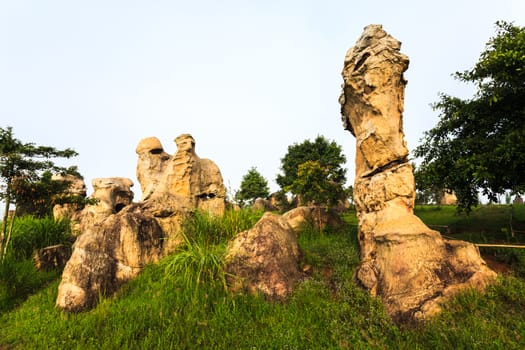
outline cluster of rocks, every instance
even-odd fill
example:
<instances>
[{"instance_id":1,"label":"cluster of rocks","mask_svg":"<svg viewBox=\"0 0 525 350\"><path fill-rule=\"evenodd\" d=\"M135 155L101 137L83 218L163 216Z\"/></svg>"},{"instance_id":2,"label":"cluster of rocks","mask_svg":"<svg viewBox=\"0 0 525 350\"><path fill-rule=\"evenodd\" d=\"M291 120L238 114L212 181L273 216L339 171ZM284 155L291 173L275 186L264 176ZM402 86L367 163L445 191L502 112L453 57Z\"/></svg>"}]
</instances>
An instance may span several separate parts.
<instances>
[{"instance_id":1,"label":"cluster of rocks","mask_svg":"<svg viewBox=\"0 0 525 350\"><path fill-rule=\"evenodd\" d=\"M112 178L94 179L92 183L94 191L92 197L96 199L96 204L88 205L80 211L69 208L55 208L57 217L67 215L73 219L74 226L80 234L76 240L71 257L65 266L57 297L57 306L68 311L79 311L91 307L95 304L100 293L112 293L124 282L136 276L146 264L158 261L161 257L173 251L182 240L180 236L180 228L186 214L196 209L206 210L214 215L221 215L225 209L225 189L220 171L212 161L199 158L195 152L195 142L191 135L184 134L176 138L177 152L172 157L165 152L157 138L148 138L141 141L136 150L138 155L137 176L141 184L143 195L142 202L133 203L132 180L125 178Z\"/></svg>"},{"instance_id":2,"label":"cluster of rocks","mask_svg":"<svg viewBox=\"0 0 525 350\"><path fill-rule=\"evenodd\" d=\"M141 202L133 203L132 180L125 178L101 178L92 180L94 204L87 205L81 210L73 206L56 206L55 217L69 217L75 230L78 234L73 251L65 267L59 287L56 305L63 310L74 312L91 308L96 304L100 294L111 294L125 282L136 276L146 264L152 263L175 250L182 241L180 234L181 226L185 216L198 208L218 217L225 212L225 188L219 168L211 160L199 158L195 152L195 142L191 135L185 134L176 138L177 152L172 157L164 151L159 140L153 137L142 139L135 150L138 156L137 174L143 194ZM299 207L282 216L268 213L250 230L241 232L230 242L225 268L230 278L232 290L245 290L264 293L271 298L284 298L302 276L300 265L300 250L297 241L297 233L302 224L309 223L320 229L338 221L331 212L310 207ZM58 254L55 248L40 252L35 259L41 267L63 263L66 258ZM78 183L75 188L86 189Z\"/></svg>"},{"instance_id":3,"label":"cluster of rocks","mask_svg":"<svg viewBox=\"0 0 525 350\"><path fill-rule=\"evenodd\" d=\"M397 321L424 319L439 312L441 303L459 290L472 287L481 289L494 279L495 273L488 268L474 245L460 241L445 240L413 214L415 198L415 185L402 126L405 81L403 74L408 67L409 58L400 52L401 43L386 33L380 25L370 25L346 55L343 72L344 85L340 100L344 126L357 140L354 197L357 212L361 262L356 272L356 280L373 295L381 297L388 313ZM100 293L112 293L124 282L136 276L145 265L156 261L175 250L182 240L180 233L184 217L197 208L219 216L224 213L226 192L219 168L211 160L199 158L195 152L195 140L187 133L176 138L177 152L173 155L167 154L156 137L144 138L137 146L137 175L142 191L142 201L133 204L132 180L124 178L94 179L92 183L97 202L82 209L68 205L55 208L55 217L66 216L72 218L74 228L79 234L70 258L65 266L55 305L67 311L79 311L94 306ZM300 266L301 251L297 242L297 235L303 224L308 223L318 229L341 224L340 218L332 212L316 207L298 207L282 215L267 213L250 229L240 233L229 243L225 263L230 288L235 291L260 292L272 298L285 298L304 274ZM51 250L40 254L39 261L42 266L58 264L65 258ZM254 204L263 210L276 203L260 200ZM85 195L85 186L77 182L72 190Z\"/></svg>"}]
</instances>

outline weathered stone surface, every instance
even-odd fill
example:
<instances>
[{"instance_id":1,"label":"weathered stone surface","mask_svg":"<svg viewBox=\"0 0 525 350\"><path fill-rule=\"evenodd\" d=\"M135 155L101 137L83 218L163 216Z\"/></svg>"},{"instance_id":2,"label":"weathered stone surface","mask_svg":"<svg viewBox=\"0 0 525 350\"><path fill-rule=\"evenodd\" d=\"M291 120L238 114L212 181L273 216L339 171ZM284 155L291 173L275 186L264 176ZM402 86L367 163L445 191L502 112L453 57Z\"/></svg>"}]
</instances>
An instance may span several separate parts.
<instances>
[{"instance_id":1,"label":"weathered stone surface","mask_svg":"<svg viewBox=\"0 0 525 350\"><path fill-rule=\"evenodd\" d=\"M170 159L170 155L165 152L158 138L154 137L149 137L140 141L136 148L136 152L138 156L136 175L141 186L142 196L142 200L149 198L149 197L157 186L166 167L166 163Z\"/></svg>"},{"instance_id":2,"label":"weathered stone surface","mask_svg":"<svg viewBox=\"0 0 525 350\"><path fill-rule=\"evenodd\" d=\"M454 192L450 193L446 191L445 191L440 201L440 204L443 205L457 205L457 198Z\"/></svg>"},{"instance_id":3,"label":"weathered stone surface","mask_svg":"<svg viewBox=\"0 0 525 350\"><path fill-rule=\"evenodd\" d=\"M281 216L267 212L263 216L252 229L240 233L229 243L226 258L226 270L232 277L228 280L233 291L246 290L251 293L261 292L271 298L281 299L286 297L293 290L293 286L301 279L302 275L299 267L300 251L296 236L289 225Z\"/></svg>"},{"instance_id":4,"label":"weathered stone surface","mask_svg":"<svg viewBox=\"0 0 525 350\"><path fill-rule=\"evenodd\" d=\"M252 209L256 210L260 210L262 211L266 210L268 206L268 202L266 199L262 198L256 198L253 203L252 205Z\"/></svg>"},{"instance_id":5,"label":"weathered stone surface","mask_svg":"<svg viewBox=\"0 0 525 350\"><path fill-rule=\"evenodd\" d=\"M101 222L87 228L78 238L74 245L74 252L65 267L59 287L56 305L61 309L72 312L82 311L93 306L97 301L100 293L111 294L123 283L136 276L146 264L157 261L162 253L164 233L155 219L148 215L144 215L142 205L134 204L128 206L116 214L111 215Z\"/></svg>"},{"instance_id":6,"label":"weathered stone surface","mask_svg":"<svg viewBox=\"0 0 525 350\"><path fill-rule=\"evenodd\" d=\"M38 249L35 253L34 258L35 265L38 270L49 270L53 269L62 268L65 266L71 255L71 247L61 244Z\"/></svg>"},{"instance_id":7,"label":"weathered stone surface","mask_svg":"<svg viewBox=\"0 0 525 350\"><path fill-rule=\"evenodd\" d=\"M94 179L92 197L98 200L97 204L87 206L81 211L79 229L82 233L76 241L72 255L64 270L56 304L60 308L69 311L80 311L91 307L95 304L100 293L105 294L112 293L124 282L135 276L145 264L157 261L159 257L173 251L181 241L180 230L182 222L187 214L196 209L205 210L215 215L221 215L225 209L225 189L220 172L216 164L209 160L199 158L195 153L195 143L191 135L185 134L176 138L178 149L173 158L164 152L159 140L152 137L142 140L137 147L136 151L138 155L137 174L143 193L143 201L138 204L132 204L133 195L131 191L132 181L125 178L116 178Z\"/></svg>"},{"instance_id":8,"label":"weathered stone surface","mask_svg":"<svg viewBox=\"0 0 525 350\"><path fill-rule=\"evenodd\" d=\"M342 222L338 214L333 210L327 209L326 207L308 206L301 206L290 210L282 215L283 219L287 221L290 226L296 234L301 230L302 226L306 224L310 225L317 230L322 230L328 227L339 227L342 223Z\"/></svg>"},{"instance_id":9,"label":"weathered stone surface","mask_svg":"<svg viewBox=\"0 0 525 350\"><path fill-rule=\"evenodd\" d=\"M168 195L184 197L192 207L210 211L213 214L220 215L224 212L226 191L220 171L216 164L208 159L202 159L198 157L195 151L195 142L192 136L188 134L182 134L175 139L177 146L177 151L175 155L166 161L165 168L158 181L157 185L151 193L151 197L156 197Z\"/></svg>"},{"instance_id":10,"label":"weathered stone surface","mask_svg":"<svg viewBox=\"0 0 525 350\"><path fill-rule=\"evenodd\" d=\"M133 183L129 178L113 177L111 178L97 178L92 180L92 184L94 191L90 197L97 200L96 204L87 205L80 213L80 222L79 226L80 232L84 232L93 226L101 223L109 216L118 212L128 205L132 203L133 197L133 193L131 190Z\"/></svg>"},{"instance_id":11,"label":"weathered stone surface","mask_svg":"<svg viewBox=\"0 0 525 350\"><path fill-rule=\"evenodd\" d=\"M413 214L415 187L412 167L408 162L408 151L404 138L402 122L405 81L402 73L408 68L409 58L400 52L401 43L385 32L380 25L369 25L354 46L347 52L344 63L343 75L344 83L340 101L344 127L356 137L356 174L354 188L354 198L358 217L361 263L356 274L357 280L374 295L381 296L390 315L397 320L423 319L439 312L441 302L456 291L467 287L482 288L495 277L495 273L489 269L481 258L476 247L466 242L443 240L438 232L431 230Z\"/></svg>"},{"instance_id":12,"label":"weathered stone surface","mask_svg":"<svg viewBox=\"0 0 525 350\"><path fill-rule=\"evenodd\" d=\"M70 183L69 187L66 193L68 195L72 195L84 198L86 197L86 187L85 183L83 179L72 175L68 175L64 176L60 175L53 175L51 180L58 181L66 181ZM76 212L82 209L81 205L75 204L67 203L65 204L58 204L53 207L53 215L56 221L63 218L71 218L74 214Z\"/></svg>"},{"instance_id":13,"label":"weathered stone surface","mask_svg":"<svg viewBox=\"0 0 525 350\"><path fill-rule=\"evenodd\" d=\"M226 191L220 171L217 165L209 159L199 158L195 151L195 141L190 134L182 134L175 139L177 146L177 151L175 155L156 163L161 164L154 169L160 169L163 173L157 174L156 170L151 172L156 177L155 181L140 185L144 188L148 186L150 192L145 200L147 209L159 222L164 231L168 236L168 241L165 248L170 251L176 247L181 240L179 233L181 224L185 216L190 210L199 209L207 211L213 215L223 215L226 204ZM157 150L161 148L160 143L151 142L151 137L148 142L142 141L136 149L144 154L143 149L148 149L153 146L145 147L144 144L154 144ZM140 181L147 178L148 174L144 173L139 176L139 168L146 169L146 167L137 166L137 175ZM139 154L139 164L141 159Z\"/></svg>"}]
</instances>

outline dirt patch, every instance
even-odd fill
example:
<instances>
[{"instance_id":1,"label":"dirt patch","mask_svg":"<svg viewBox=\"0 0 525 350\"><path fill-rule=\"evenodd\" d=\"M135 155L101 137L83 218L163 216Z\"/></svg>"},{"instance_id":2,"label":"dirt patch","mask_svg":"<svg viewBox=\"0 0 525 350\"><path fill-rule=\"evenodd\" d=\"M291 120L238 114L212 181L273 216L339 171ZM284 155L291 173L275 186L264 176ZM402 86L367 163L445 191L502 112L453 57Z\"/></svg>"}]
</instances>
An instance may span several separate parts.
<instances>
[{"instance_id":1,"label":"dirt patch","mask_svg":"<svg viewBox=\"0 0 525 350\"><path fill-rule=\"evenodd\" d=\"M505 274L503 275L510 274L512 271L510 265L496 260L496 259L493 255L487 254L482 254L482 257L487 264L489 268L499 274Z\"/></svg>"}]
</instances>

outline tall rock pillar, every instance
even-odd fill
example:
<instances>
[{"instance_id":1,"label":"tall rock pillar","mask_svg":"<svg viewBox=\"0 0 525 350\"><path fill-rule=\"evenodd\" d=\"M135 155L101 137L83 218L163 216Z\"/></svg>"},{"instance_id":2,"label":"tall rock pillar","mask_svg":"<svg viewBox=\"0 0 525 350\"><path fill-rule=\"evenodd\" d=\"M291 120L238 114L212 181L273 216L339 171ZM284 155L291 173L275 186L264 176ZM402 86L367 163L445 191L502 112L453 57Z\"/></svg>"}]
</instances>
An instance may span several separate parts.
<instances>
[{"instance_id":1,"label":"tall rock pillar","mask_svg":"<svg viewBox=\"0 0 525 350\"><path fill-rule=\"evenodd\" d=\"M347 52L342 73L344 81L340 100L343 126L356 137L356 174L354 186L354 197L358 219L358 231L361 253L361 262L356 274L357 281L372 294L381 297L389 314L398 321L423 319L440 311L440 302L456 291L468 287L483 288L496 274L486 266L475 246L467 242L443 240L439 233L428 228L413 212L415 197L415 185L412 167L408 161L408 150L404 138L402 118L406 80L402 77L409 64L409 58L400 52L401 43L384 31L380 25L368 25L354 46Z\"/></svg>"}]
</instances>

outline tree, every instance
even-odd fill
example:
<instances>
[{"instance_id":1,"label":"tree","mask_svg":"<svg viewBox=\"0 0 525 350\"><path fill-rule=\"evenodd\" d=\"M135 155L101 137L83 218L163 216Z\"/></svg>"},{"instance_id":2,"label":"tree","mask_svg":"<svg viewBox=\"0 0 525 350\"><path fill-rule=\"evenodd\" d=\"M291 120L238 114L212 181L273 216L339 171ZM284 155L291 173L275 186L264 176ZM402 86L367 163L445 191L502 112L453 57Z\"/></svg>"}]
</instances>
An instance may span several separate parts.
<instances>
[{"instance_id":1,"label":"tree","mask_svg":"<svg viewBox=\"0 0 525 350\"><path fill-rule=\"evenodd\" d=\"M4 128L0 128L0 198L5 202L5 210L2 225L2 230L0 238L0 257L4 258L9 238L7 231L7 224L10 206L14 202L16 205L16 200L18 193L14 183L21 180L37 182L44 171L50 171L58 173L66 171L65 167L60 167L55 165L52 159L59 157L68 158L78 155L75 151L69 148L62 150L47 146L37 146L33 143L25 143L15 138L11 127Z\"/></svg>"},{"instance_id":2,"label":"tree","mask_svg":"<svg viewBox=\"0 0 525 350\"><path fill-rule=\"evenodd\" d=\"M72 184L71 178L75 178L82 179L82 176L78 173L76 165L68 168L62 173L62 178L56 179L50 171L44 171L36 182L26 177L18 177L13 180L12 188L14 199L16 203L17 215L29 214L38 217L44 217L52 214L53 208L56 204L77 204L80 209L88 202L92 202L92 199L86 199L84 195L74 194L69 191Z\"/></svg>"},{"instance_id":3,"label":"tree","mask_svg":"<svg viewBox=\"0 0 525 350\"><path fill-rule=\"evenodd\" d=\"M281 169L283 173L277 175L276 181L284 192L290 192L300 198L302 202L311 202L317 205L325 205L329 206L335 204L339 201L346 198L347 194L344 188L346 180L346 170L341 166L346 162L346 158L342 153L342 149L338 144L333 141L329 141L322 136L318 136L313 142L306 140L300 144L294 144L288 147L288 152L281 160Z\"/></svg>"},{"instance_id":4,"label":"tree","mask_svg":"<svg viewBox=\"0 0 525 350\"><path fill-rule=\"evenodd\" d=\"M525 187L525 29L505 22L496 22L496 36L489 40L477 63L471 70L456 73L455 78L465 83L475 83L477 91L473 98L465 100L444 94L440 95L440 101L434 105L434 109L440 112L438 125L425 133L422 143L415 149L415 155L422 158L420 169L427 181L435 186L455 192L458 199L458 209L469 211L471 207L478 204L478 192L480 191L492 201L497 201L498 196L508 190L517 193L524 193Z\"/></svg>"},{"instance_id":5,"label":"tree","mask_svg":"<svg viewBox=\"0 0 525 350\"><path fill-rule=\"evenodd\" d=\"M255 167L252 167L245 176L244 174L240 187L240 190L236 194L234 198L242 204L246 201L250 203L254 201L257 198L265 198L269 196L269 189L267 180L259 173Z\"/></svg>"}]
</instances>

